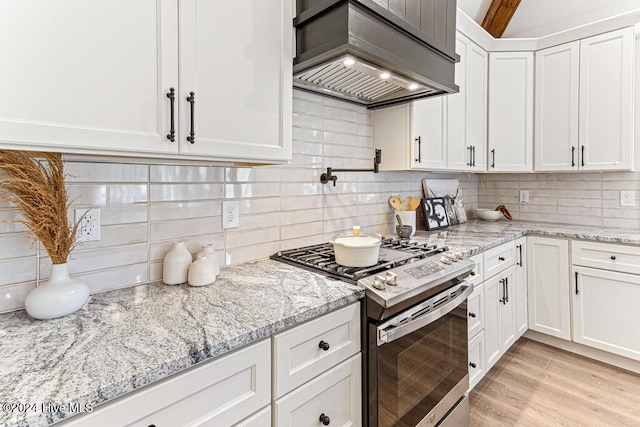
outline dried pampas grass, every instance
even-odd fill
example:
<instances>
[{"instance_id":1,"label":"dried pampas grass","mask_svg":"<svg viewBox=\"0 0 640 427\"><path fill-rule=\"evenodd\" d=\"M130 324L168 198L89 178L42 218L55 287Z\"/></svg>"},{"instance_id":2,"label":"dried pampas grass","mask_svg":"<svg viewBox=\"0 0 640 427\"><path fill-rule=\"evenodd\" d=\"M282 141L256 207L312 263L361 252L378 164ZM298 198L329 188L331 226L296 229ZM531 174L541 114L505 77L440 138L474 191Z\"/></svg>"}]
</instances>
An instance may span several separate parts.
<instances>
[{"instance_id":1,"label":"dried pampas grass","mask_svg":"<svg viewBox=\"0 0 640 427\"><path fill-rule=\"evenodd\" d=\"M5 172L7 176L0 176L0 199L16 204L23 218L18 221L26 225L36 239L42 243L52 260L53 264L62 264L67 262L69 255L76 243L76 235L80 220L71 227L68 221L68 212L70 204L65 184L64 162L60 153L35 152L0 150L0 169Z\"/></svg>"}]
</instances>

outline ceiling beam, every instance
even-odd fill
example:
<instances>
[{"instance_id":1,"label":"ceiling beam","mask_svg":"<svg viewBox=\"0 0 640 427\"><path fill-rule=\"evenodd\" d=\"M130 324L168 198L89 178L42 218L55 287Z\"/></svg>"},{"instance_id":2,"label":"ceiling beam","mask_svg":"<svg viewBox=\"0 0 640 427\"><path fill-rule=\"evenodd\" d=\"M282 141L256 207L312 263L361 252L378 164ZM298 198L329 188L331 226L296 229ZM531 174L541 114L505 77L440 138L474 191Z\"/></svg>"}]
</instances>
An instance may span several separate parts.
<instances>
[{"instance_id":1,"label":"ceiling beam","mask_svg":"<svg viewBox=\"0 0 640 427\"><path fill-rule=\"evenodd\" d=\"M482 23L482 27L495 38L501 38L516 10L522 0L493 0Z\"/></svg>"}]
</instances>

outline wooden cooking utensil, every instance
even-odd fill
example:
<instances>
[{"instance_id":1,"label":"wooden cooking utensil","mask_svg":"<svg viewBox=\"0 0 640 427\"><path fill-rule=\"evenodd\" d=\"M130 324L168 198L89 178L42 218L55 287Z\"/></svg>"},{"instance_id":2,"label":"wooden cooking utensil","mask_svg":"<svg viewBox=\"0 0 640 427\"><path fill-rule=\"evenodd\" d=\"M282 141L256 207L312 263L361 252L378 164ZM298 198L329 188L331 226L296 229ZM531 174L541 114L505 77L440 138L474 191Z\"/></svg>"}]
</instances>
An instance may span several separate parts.
<instances>
[{"instance_id":1,"label":"wooden cooking utensil","mask_svg":"<svg viewBox=\"0 0 640 427\"><path fill-rule=\"evenodd\" d=\"M391 196L389 199L389 204L395 209L400 211L404 210L402 200L399 195L394 195L396 196Z\"/></svg>"},{"instance_id":2,"label":"wooden cooking utensil","mask_svg":"<svg viewBox=\"0 0 640 427\"><path fill-rule=\"evenodd\" d=\"M422 199L414 197L413 199L412 197L411 203L408 209L412 211L413 211L417 210L420 205Z\"/></svg>"}]
</instances>

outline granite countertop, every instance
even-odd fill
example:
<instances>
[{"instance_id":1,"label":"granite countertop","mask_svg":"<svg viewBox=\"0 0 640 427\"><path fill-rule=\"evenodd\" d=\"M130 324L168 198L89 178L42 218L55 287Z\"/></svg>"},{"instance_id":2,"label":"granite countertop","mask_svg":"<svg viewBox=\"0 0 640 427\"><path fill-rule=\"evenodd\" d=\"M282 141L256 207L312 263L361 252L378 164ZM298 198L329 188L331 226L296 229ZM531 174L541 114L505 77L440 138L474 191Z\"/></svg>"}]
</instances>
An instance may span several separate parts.
<instances>
[{"instance_id":1,"label":"granite countertop","mask_svg":"<svg viewBox=\"0 0 640 427\"><path fill-rule=\"evenodd\" d=\"M277 261L263 260L223 269L213 286L199 288L150 284L94 295L83 309L73 315L48 321L33 320L23 311L0 315L0 402L30 404L90 404L94 406L192 366L197 363L220 355L312 318L359 300L365 293L359 287L324 277ZM44 426L63 419L65 414L42 410L0 412L0 426Z\"/></svg>"},{"instance_id":2,"label":"granite countertop","mask_svg":"<svg viewBox=\"0 0 640 427\"><path fill-rule=\"evenodd\" d=\"M640 230L631 230L562 224L555 224L519 221L500 220L496 221L469 220L469 222L433 232L417 231L414 239L418 241L427 241L434 244L443 245L463 250L469 256L485 251L491 248L526 235L538 235L551 237L586 240L609 243L640 245Z\"/></svg>"},{"instance_id":3,"label":"granite countertop","mask_svg":"<svg viewBox=\"0 0 640 427\"><path fill-rule=\"evenodd\" d=\"M274 333L358 300L364 296L364 291L357 286L338 281L272 260L262 260L223 269L214 285L200 288L151 284L94 295L83 309L73 315L49 321L34 321L23 311L0 315L0 403L97 405L209 359L269 336ZM640 230L607 229L594 227L501 220L493 222L472 221L435 232L418 231L413 239L461 249L470 256L526 235L535 235L640 245ZM0 426L44 426L65 418L65 414L53 411L0 412Z\"/></svg>"}]
</instances>

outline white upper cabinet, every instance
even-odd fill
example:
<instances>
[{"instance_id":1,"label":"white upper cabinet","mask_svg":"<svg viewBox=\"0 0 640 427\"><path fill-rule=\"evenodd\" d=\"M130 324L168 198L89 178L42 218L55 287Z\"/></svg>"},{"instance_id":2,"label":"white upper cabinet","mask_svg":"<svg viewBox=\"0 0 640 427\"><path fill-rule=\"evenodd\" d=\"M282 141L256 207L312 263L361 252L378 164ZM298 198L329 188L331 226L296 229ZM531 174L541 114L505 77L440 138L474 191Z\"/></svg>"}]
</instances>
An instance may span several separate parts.
<instances>
[{"instance_id":1,"label":"white upper cabinet","mask_svg":"<svg viewBox=\"0 0 640 427\"><path fill-rule=\"evenodd\" d=\"M166 139L170 129L170 101L165 94L178 85L178 24L176 0L105 1L91 0L36 0L32 1L8 0L0 3L0 45L2 93L0 100L0 145L11 148L70 151L117 150L134 154L138 152L177 153L179 145Z\"/></svg>"},{"instance_id":2,"label":"white upper cabinet","mask_svg":"<svg viewBox=\"0 0 640 427\"><path fill-rule=\"evenodd\" d=\"M535 116L535 170L540 171L577 170L579 166L578 119L579 71L579 62L580 42L576 41L536 52Z\"/></svg>"},{"instance_id":3,"label":"white upper cabinet","mask_svg":"<svg viewBox=\"0 0 640 427\"><path fill-rule=\"evenodd\" d=\"M627 170L632 168L632 132L634 33L632 27L542 50L536 53L536 102L535 147L536 157L535 170L540 171L605 170Z\"/></svg>"},{"instance_id":4,"label":"white upper cabinet","mask_svg":"<svg viewBox=\"0 0 640 427\"><path fill-rule=\"evenodd\" d=\"M486 172L487 115L487 83L488 53L459 32L456 39L456 51L460 56L460 61L456 66L456 83L460 88L459 93L447 95L447 140L448 158L447 169L452 170L473 171Z\"/></svg>"},{"instance_id":5,"label":"white upper cabinet","mask_svg":"<svg viewBox=\"0 0 640 427\"><path fill-rule=\"evenodd\" d=\"M633 108L634 28L630 27L624 29L599 35L580 41L580 102L579 135L581 156L580 165L583 170L632 169Z\"/></svg>"},{"instance_id":6,"label":"white upper cabinet","mask_svg":"<svg viewBox=\"0 0 640 427\"><path fill-rule=\"evenodd\" d=\"M491 52L489 56L489 95L488 132L488 172L528 172L533 170L533 82L534 64L532 52Z\"/></svg>"},{"instance_id":7,"label":"white upper cabinet","mask_svg":"<svg viewBox=\"0 0 640 427\"><path fill-rule=\"evenodd\" d=\"M285 0L255 0L223 2L214 2L206 0L180 0L180 118L181 134L180 145L182 154L212 157L234 160L287 160L291 155L292 38L292 2ZM192 116L190 103L186 99L194 92L193 128L194 140L190 142Z\"/></svg>"},{"instance_id":8,"label":"white upper cabinet","mask_svg":"<svg viewBox=\"0 0 640 427\"><path fill-rule=\"evenodd\" d=\"M445 97L435 97L414 101L409 103L373 111L373 131L374 147L382 150L382 162L379 169L385 171L394 170L421 170L446 169L447 162Z\"/></svg>"},{"instance_id":9,"label":"white upper cabinet","mask_svg":"<svg viewBox=\"0 0 640 427\"><path fill-rule=\"evenodd\" d=\"M292 2L287 0L251 0L240 2L212 2L193 0L153 0L100 2L96 0L43 0L29 1L7 0L0 5L0 54L3 60L0 77L4 83L0 103L0 145L10 148L71 152L191 159L252 161L285 161L291 158ZM187 97L194 91L194 145L186 141L192 130L191 109ZM169 94L172 87L175 95L173 114Z\"/></svg>"}]
</instances>

